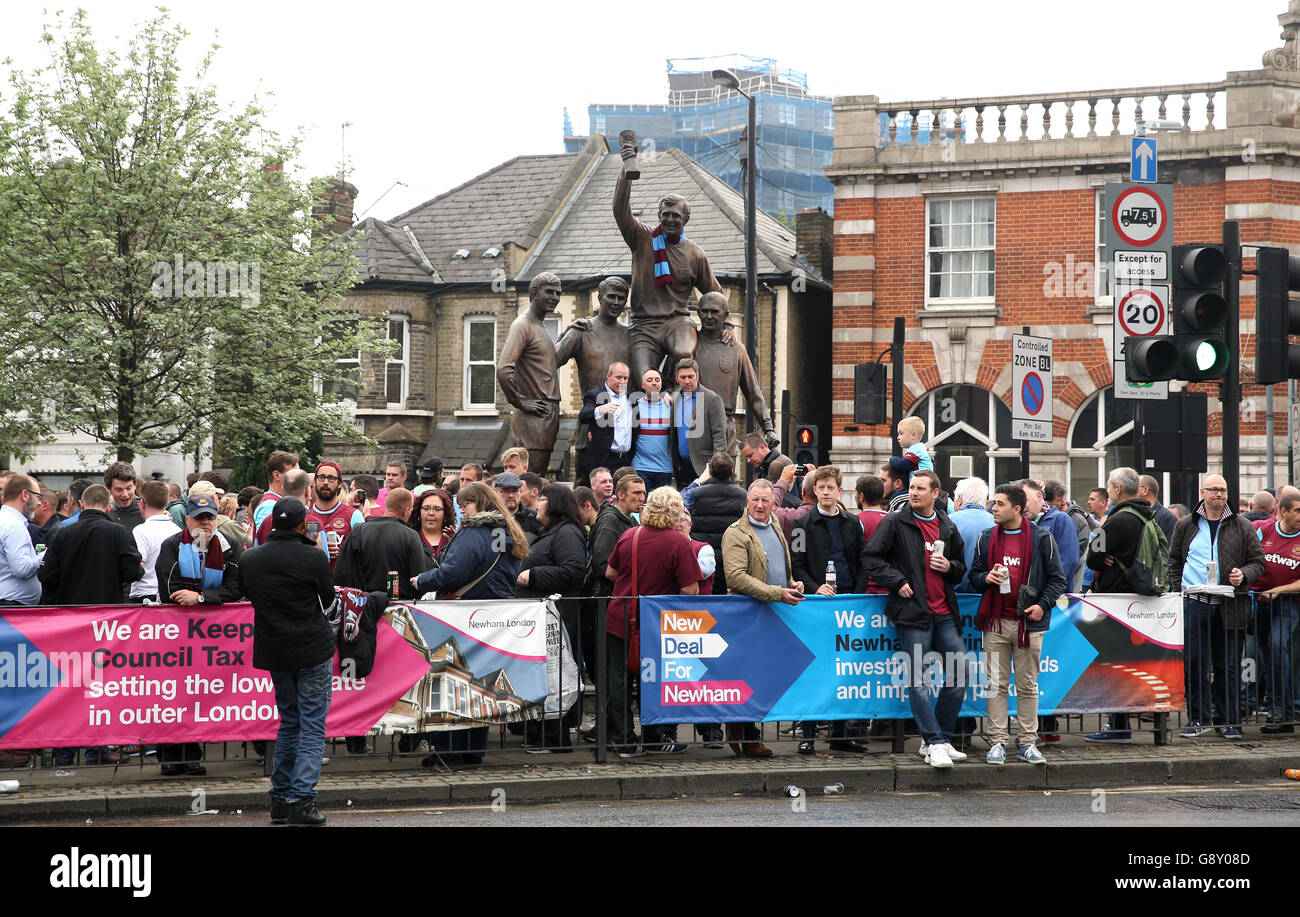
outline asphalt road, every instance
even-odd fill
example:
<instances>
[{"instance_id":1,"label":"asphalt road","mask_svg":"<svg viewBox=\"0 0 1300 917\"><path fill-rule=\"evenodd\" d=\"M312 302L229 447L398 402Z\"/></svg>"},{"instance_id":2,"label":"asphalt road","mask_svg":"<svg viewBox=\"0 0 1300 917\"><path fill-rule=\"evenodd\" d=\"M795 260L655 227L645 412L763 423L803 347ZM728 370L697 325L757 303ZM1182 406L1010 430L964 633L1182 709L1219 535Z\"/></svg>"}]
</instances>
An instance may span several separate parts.
<instances>
[{"instance_id":1,"label":"asphalt road","mask_svg":"<svg viewBox=\"0 0 1300 917\"><path fill-rule=\"evenodd\" d=\"M1066 826L1075 827L1166 826L1300 826L1300 783L1287 781L1235 786L1162 786L1060 791L1022 790L823 795L821 787L810 787L807 798L702 797L663 801L582 802L513 806L505 795L495 805L395 809L325 808L331 826L541 827L545 826L664 827L687 826L753 827L874 826ZM97 819L94 826L208 827L269 827L266 810L132 819ZM44 822L47 826L86 825L85 820Z\"/></svg>"}]
</instances>

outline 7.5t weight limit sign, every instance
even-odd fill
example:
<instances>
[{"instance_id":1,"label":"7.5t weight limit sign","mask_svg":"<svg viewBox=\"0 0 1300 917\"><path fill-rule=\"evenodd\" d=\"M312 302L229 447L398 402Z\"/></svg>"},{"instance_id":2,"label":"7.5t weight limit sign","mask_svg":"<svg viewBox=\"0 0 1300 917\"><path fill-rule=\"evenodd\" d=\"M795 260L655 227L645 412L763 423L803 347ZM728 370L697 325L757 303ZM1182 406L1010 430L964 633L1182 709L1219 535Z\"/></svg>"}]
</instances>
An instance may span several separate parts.
<instances>
[{"instance_id":1,"label":"7.5t weight limit sign","mask_svg":"<svg viewBox=\"0 0 1300 917\"><path fill-rule=\"evenodd\" d=\"M1013 406L1012 439L1036 442L1052 442L1053 435L1052 339L1025 335L1013 335Z\"/></svg>"}]
</instances>

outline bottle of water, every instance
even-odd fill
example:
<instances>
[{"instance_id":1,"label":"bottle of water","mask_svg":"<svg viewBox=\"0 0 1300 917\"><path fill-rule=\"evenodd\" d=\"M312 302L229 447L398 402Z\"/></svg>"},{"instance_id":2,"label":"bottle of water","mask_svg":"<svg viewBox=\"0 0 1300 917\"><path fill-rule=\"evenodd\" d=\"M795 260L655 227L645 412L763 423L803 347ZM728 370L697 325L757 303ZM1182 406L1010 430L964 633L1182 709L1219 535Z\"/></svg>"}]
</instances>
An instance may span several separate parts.
<instances>
[{"instance_id":1,"label":"bottle of water","mask_svg":"<svg viewBox=\"0 0 1300 917\"><path fill-rule=\"evenodd\" d=\"M825 584L832 588L833 593L836 589L837 583L837 576L835 566L833 562L828 560L825 575Z\"/></svg>"}]
</instances>

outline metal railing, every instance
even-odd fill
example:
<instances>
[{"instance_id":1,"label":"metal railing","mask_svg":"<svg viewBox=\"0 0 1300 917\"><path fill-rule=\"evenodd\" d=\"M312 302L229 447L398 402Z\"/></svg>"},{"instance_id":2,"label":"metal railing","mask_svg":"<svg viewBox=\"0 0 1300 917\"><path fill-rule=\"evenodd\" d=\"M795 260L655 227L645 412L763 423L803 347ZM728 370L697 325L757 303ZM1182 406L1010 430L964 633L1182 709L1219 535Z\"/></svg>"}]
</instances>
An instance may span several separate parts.
<instances>
[{"instance_id":1,"label":"metal railing","mask_svg":"<svg viewBox=\"0 0 1300 917\"><path fill-rule=\"evenodd\" d=\"M434 733L370 733L361 752L355 739L327 739L328 755L363 755L391 760L421 756L434 768L481 762L490 751L564 752L591 747L596 761L604 764L628 746L657 745L660 752L681 745L726 745L729 736L704 731L641 725L638 713L639 674L616 662L624 658L626 642L605 631L609 598L572 597L561 611L582 685L576 705L565 714L545 720L536 714L517 723L484 722L480 725ZM1190 739L1217 731L1224 738L1235 739L1243 727L1264 727L1266 732L1292 732L1300 712L1300 671L1295 654L1300 651L1300 593L1274 594L1264 603L1253 594L1217 606L1185 596L1184 667L1188 713L1129 713L1137 730L1153 732L1156 744L1165 744L1177 732ZM34 750L25 768L32 774L88 767L139 768L163 763L147 747L116 762L101 765L86 759L86 749L66 749L73 763L59 763L56 749ZM257 761L267 775L273 767L274 742L207 742L202 763ZM916 735L906 718L852 723L839 738L888 741L892 752L901 754L908 738ZM758 732L743 740L767 743L804 740L799 723L771 722L757 724ZM1055 726L1043 727L1068 735L1087 731L1095 720L1099 732L1107 714L1057 714ZM984 736L982 720L959 721L954 743L962 747ZM816 739L826 734L825 723L809 724ZM1151 678L1135 662L1132 678ZM471 738L471 729L484 730ZM582 728L589 712L590 726Z\"/></svg>"}]
</instances>

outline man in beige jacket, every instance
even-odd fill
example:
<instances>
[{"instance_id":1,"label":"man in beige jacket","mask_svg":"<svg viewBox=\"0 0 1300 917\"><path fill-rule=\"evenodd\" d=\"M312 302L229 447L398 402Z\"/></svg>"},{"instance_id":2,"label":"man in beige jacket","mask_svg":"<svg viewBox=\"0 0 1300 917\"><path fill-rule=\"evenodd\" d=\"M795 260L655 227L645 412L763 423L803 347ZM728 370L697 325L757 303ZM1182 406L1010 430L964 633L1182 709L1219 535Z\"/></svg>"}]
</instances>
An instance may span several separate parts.
<instances>
[{"instance_id":1,"label":"man in beige jacket","mask_svg":"<svg viewBox=\"0 0 1300 917\"><path fill-rule=\"evenodd\" d=\"M791 580L792 564L788 545L779 525L773 525L774 493L771 482L759 478L749 486L745 515L728 527L722 538L722 558L727 583L731 594L742 594L763 602L780 602L793 605L803 601L803 583ZM737 754L758 757L772 756L772 750L762 743L757 723L727 723L728 737L732 748Z\"/></svg>"}]
</instances>

